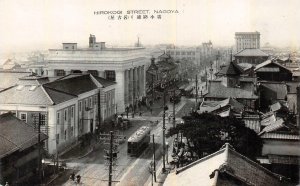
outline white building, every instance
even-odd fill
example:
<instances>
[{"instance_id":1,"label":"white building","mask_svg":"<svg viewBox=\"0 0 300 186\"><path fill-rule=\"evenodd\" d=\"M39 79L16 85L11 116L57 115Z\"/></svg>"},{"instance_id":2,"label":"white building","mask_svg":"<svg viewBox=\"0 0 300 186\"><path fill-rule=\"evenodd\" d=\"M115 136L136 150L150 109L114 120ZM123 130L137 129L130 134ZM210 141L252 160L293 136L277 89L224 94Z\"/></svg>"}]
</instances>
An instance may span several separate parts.
<instances>
[{"instance_id":1,"label":"white building","mask_svg":"<svg viewBox=\"0 0 300 186\"><path fill-rule=\"evenodd\" d=\"M77 47L77 43L63 43L62 49L49 49L49 54L45 59L45 63L43 71L45 76L63 76L72 73L90 73L96 76L102 77L108 80L114 81L117 83L116 90L116 102L118 107L118 111L123 112L125 111L125 107L130 105L135 101L145 96L145 74L146 66L150 65L150 56L147 50L143 47L123 48L108 48L105 46L105 42L96 42L96 38L94 35L90 35L89 40L89 47L82 49ZM29 69L34 72L36 70L34 65Z\"/></svg>"},{"instance_id":2,"label":"white building","mask_svg":"<svg viewBox=\"0 0 300 186\"><path fill-rule=\"evenodd\" d=\"M236 47L236 52L238 52L244 49L250 49L248 48L255 49L259 49L260 47L260 33L256 31L257 32L237 32L235 33Z\"/></svg>"},{"instance_id":3,"label":"white building","mask_svg":"<svg viewBox=\"0 0 300 186\"><path fill-rule=\"evenodd\" d=\"M84 75L69 75L55 81L49 83L47 77L43 77L29 76L21 78L17 84L0 92L0 113L11 112L17 117L29 124L36 125L41 124L41 130L49 137L45 145L45 147L50 154L65 149L78 140L79 137L90 132L95 132L98 127L101 127L99 119L99 113L101 113L101 121L111 117L115 114L115 83L89 74ZM38 117L40 113L40 121Z\"/></svg>"}]
</instances>

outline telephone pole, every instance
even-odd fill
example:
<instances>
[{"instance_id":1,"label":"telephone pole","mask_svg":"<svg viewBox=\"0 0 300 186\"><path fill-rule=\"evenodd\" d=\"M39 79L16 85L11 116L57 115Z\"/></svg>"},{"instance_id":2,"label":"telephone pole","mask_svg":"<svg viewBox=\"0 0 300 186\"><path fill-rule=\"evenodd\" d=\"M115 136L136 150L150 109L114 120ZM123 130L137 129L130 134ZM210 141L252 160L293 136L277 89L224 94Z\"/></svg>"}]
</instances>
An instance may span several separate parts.
<instances>
[{"instance_id":1,"label":"telephone pole","mask_svg":"<svg viewBox=\"0 0 300 186\"><path fill-rule=\"evenodd\" d=\"M109 184L107 185L111 186L112 184L112 172L113 156L113 149L114 135L113 131L110 131L110 143L109 158Z\"/></svg>"},{"instance_id":2,"label":"telephone pole","mask_svg":"<svg viewBox=\"0 0 300 186\"><path fill-rule=\"evenodd\" d=\"M153 170L154 180L156 183L156 160L155 151L155 147L154 134L153 135Z\"/></svg>"},{"instance_id":3,"label":"telephone pole","mask_svg":"<svg viewBox=\"0 0 300 186\"><path fill-rule=\"evenodd\" d=\"M120 182L118 181L112 180L113 173L113 166L117 165L116 164L118 151L117 148L119 144L118 138L120 137L120 134L115 134L114 131L110 131L110 133L101 133L100 136L100 140L103 141L104 146L105 144L104 151L105 153L104 158L108 161L104 164L107 165L108 165L108 171L109 169L108 176L108 180L101 180L104 181L108 181L108 186L112 186L112 183L115 182ZM107 148L108 146L108 150Z\"/></svg>"},{"instance_id":4,"label":"telephone pole","mask_svg":"<svg viewBox=\"0 0 300 186\"><path fill-rule=\"evenodd\" d=\"M175 114L175 92L176 90L174 86L173 97L173 127L175 127L175 121L176 123Z\"/></svg>"},{"instance_id":5,"label":"telephone pole","mask_svg":"<svg viewBox=\"0 0 300 186\"><path fill-rule=\"evenodd\" d=\"M39 160L38 165L38 169L39 175L38 175L39 177L40 183L42 179L42 175L41 170L42 172L41 166L42 162L41 159L42 161L41 148L41 140L40 136L41 132L41 113L39 113L38 118L38 153L39 157L38 162Z\"/></svg>"},{"instance_id":6,"label":"telephone pole","mask_svg":"<svg viewBox=\"0 0 300 186\"><path fill-rule=\"evenodd\" d=\"M198 78L196 73L196 86L195 87L196 91L195 89L196 93L195 105L195 109L197 112L197 108L198 94Z\"/></svg>"},{"instance_id":7,"label":"telephone pole","mask_svg":"<svg viewBox=\"0 0 300 186\"><path fill-rule=\"evenodd\" d=\"M165 143L165 129L166 131L165 122L165 117L166 111L165 113L166 107L166 88L165 86L163 93L163 167L162 171L165 172L166 168L165 170L165 148L166 150Z\"/></svg>"}]
</instances>

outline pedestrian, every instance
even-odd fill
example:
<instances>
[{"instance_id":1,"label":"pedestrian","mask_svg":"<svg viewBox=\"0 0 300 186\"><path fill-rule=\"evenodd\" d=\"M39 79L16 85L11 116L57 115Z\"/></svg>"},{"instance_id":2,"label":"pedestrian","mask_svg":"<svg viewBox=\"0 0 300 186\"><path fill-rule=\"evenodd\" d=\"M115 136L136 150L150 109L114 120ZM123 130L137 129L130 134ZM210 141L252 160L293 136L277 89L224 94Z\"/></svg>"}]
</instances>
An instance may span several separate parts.
<instances>
[{"instance_id":1,"label":"pedestrian","mask_svg":"<svg viewBox=\"0 0 300 186\"><path fill-rule=\"evenodd\" d=\"M9 186L8 182L6 182L5 186Z\"/></svg>"},{"instance_id":2,"label":"pedestrian","mask_svg":"<svg viewBox=\"0 0 300 186\"><path fill-rule=\"evenodd\" d=\"M140 111L139 116L142 116L142 112L141 113Z\"/></svg>"}]
</instances>

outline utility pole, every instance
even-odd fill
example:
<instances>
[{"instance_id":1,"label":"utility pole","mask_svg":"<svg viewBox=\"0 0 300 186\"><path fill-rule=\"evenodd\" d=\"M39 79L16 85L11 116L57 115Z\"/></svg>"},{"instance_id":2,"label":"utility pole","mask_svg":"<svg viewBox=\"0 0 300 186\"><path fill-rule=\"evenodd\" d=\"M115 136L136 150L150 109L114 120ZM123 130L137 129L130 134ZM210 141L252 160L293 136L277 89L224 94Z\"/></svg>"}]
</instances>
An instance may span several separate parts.
<instances>
[{"instance_id":1,"label":"utility pole","mask_svg":"<svg viewBox=\"0 0 300 186\"><path fill-rule=\"evenodd\" d=\"M40 125L41 127L41 113L39 113L38 118L38 156L39 154L38 162L39 160L38 165L39 178L40 184L42 180L41 168L42 164L41 166L42 161L41 163L42 158L41 155L42 157L41 152L41 137L40 139L41 130Z\"/></svg>"},{"instance_id":2,"label":"utility pole","mask_svg":"<svg viewBox=\"0 0 300 186\"><path fill-rule=\"evenodd\" d=\"M100 127L102 127L101 124L102 117L101 116L101 91L99 88L99 91L97 95L97 100L98 110L97 108L98 114L98 126L99 124L98 128L98 132L100 132Z\"/></svg>"},{"instance_id":3,"label":"utility pole","mask_svg":"<svg viewBox=\"0 0 300 186\"><path fill-rule=\"evenodd\" d=\"M196 73L196 81L195 79L196 83L195 81L196 85L195 89L197 90L195 90L196 92L195 107L196 112L197 111L197 107L198 95L198 78Z\"/></svg>"},{"instance_id":4,"label":"utility pole","mask_svg":"<svg viewBox=\"0 0 300 186\"><path fill-rule=\"evenodd\" d=\"M113 131L110 131L110 143L109 158L109 184L107 185L111 186L112 184L112 173L113 157L113 149L114 135Z\"/></svg>"},{"instance_id":5,"label":"utility pole","mask_svg":"<svg viewBox=\"0 0 300 186\"><path fill-rule=\"evenodd\" d=\"M175 114L175 92L176 90L174 86L173 97L173 127L175 127L175 121L176 123Z\"/></svg>"},{"instance_id":6,"label":"utility pole","mask_svg":"<svg viewBox=\"0 0 300 186\"><path fill-rule=\"evenodd\" d=\"M156 160L155 151L155 147L154 134L153 135L153 170L154 180L156 183Z\"/></svg>"},{"instance_id":7,"label":"utility pole","mask_svg":"<svg viewBox=\"0 0 300 186\"><path fill-rule=\"evenodd\" d=\"M166 105L166 88L165 86L163 93L163 167L162 171L165 172L166 168L165 170L165 129L166 131L165 122L165 117L166 111L165 113L166 107L165 109Z\"/></svg>"},{"instance_id":8,"label":"utility pole","mask_svg":"<svg viewBox=\"0 0 300 186\"><path fill-rule=\"evenodd\" d=\"M105 165L108 165L108 171L109 169L108 176L108 180L101 180L104 181L108 181L108 186L112 186L112 183L115 182L120 182L118 181L112 180L113 173L113 166L117 165L116 164L118 151L117 148L119 144L119 140L118 142L119 137L122 137L116 132L110 131L110 133L101 133L100 136L100 140L103 141L104 146L105 145L104 150L105 154L104 157L106 160Z\"/></svg>"}]
</instances>

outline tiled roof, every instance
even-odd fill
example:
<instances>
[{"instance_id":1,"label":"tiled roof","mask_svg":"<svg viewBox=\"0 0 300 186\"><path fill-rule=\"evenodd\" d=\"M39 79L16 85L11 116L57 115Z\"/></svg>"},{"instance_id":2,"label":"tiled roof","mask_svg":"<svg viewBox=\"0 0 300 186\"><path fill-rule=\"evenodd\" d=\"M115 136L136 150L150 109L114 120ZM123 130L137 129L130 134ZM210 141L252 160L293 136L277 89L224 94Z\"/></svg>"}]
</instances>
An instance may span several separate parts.
<instances>
[{"instance_id":1,"label":"tiled roof","mask_svg":"<svg viewBox=\"0 0 300 186\"><path fill-rule=\"evenodd\" d=\"M276 119L275 115L273 114L270 115L261 120L261 126L267 126L272 124L275 123Z\"/></svg>"},{"instance_id":2,"label":"tiled roof","mask_svg":"<svg viewBox=\"0 0 300 186\"><path fill-rule=\"evenodd\" d=\"M86 92L96 89L97 89L97 87L95 83L91 79L89 74L85 74L85 75L78 76L70 78L64 79L59 79L55 81L45 84L44 83L44 87L48 87L63 92L74 95L79 95Z\"/></svg>"},{"instance_id":3,"label":"tiled roof","mask_svg":"<svg viewBox=\"0 0 300 186\"><path fill-rule=\"evenodd\" d=\"M233 62L230 62L230 64L223 67L218 73L218 74L223 75L239 75L243 73L243 69Z\"/></svg>"},{"instance_id":4,"label":"tiled roof","mask_svg":"<svg viewBox=\"0 0 300 186\"><path fill-rule=\"evenodd\" d=\"M38 134L33 127L29 125L15 117L10 113L8 113L0 115L0 158L4 157L15 151L21 151L26 149L32 146L33 145L37 144L38 140ZM42 133L41 136L41 141L48 139L46 135Z\"/></svg>"},{"instance_id":5,"label":"tiled roof","mask_svg":"<svg viewBox=\"0 0 300 186\"><path fill-rule=\"evenodd\" d=\"M34 87L32 86L22 86L18 85L20 86L15 86L0 92L0 104L18 104L23 105L21 104L30 105L52 105L53 103L51 99L48 96L41 85L36 86L34 90L29 90Z\"/></svg>"},{"instance_id":6,"label":"tiled roof","mask_svg":"<svg viewBox=\"0 0 300 186\"><path fill-rule=\"evenodd\" d=\"M263 167L257 163L251 160L232 149L228 143L222 149L210 155L196 161L184 167L180 168L174 173L169 173L163 185L169 186L178 185L186 186L185 185L191 186L206 185L222 185L221 180L222 182L222 173L228 176L229 185L236 185L233 180L239 180L244 185L269 185L278 186L283 184L280 180L280 176L273 173L267 169ZM234 179L230 181L230 177L233 177ZM219 174L215 174L217 170Z\"/></svg>"},{"instance_id":7,"label":"tiled roof","mask_svg":"<svg viewBox=\"0 0 300 186\"><path fill-rule=\"evenodd\" d=\"M111 86L116 84L116 82L105 79L101 77L96 76L92 76L104 87L106 87Z\"/></svg>"},{"instance_id":8,"label":"tiled roof","mask_svg":"<svg viewBox=\"0 0 300 186\"><path fill-rule=\"evenodd\" d=\"M253 65L249 63L238 63L237 65L244 70L244 71L249 69L253 67Z\"/></svg>"},{"instance_id":9,"label":"tiled roof","mask_svg":"<svg viewBox=\"0 0 300 186\"><path fill-rule=\"evenodd\" d=\"M258 99L258 96L254 94L253 90L246 90L239 88L230 87L226 87L220 82L214 81L210 81L209 90L208 89L208 94L205 95L205 97L224 98L228 98L231 97L237 99Z\"/></svg>"},{"instance_id":10,"label":"tiled roof","mask_svg":"<svg viewBox=\"0 0 300 186\"><path fill-rule=\"evenodd\" d=\"M16 85L20 77L23 77L30 74L29 72L23 72L7 71L0 71L0 90L3 89Z\"/></svg>"},{"instance_id":11,"label":"tiled roof","mask_svg":"<svg viewBox=\"0 0 300 186\"><path fill-rule=\"evenodd\" d=\"M278 63L273 60L269 59L270 60L267 60L261 63L256 65L254 71L256 71L261 68L270 64L274 64L289 71L291 71L291 70L284 66Z\"/></svg>"},{"instance_id":12,"label":"tiled roof","mask_svg":"<svg viewBox=\"0 0 300 186\"><path fill-rule=\"evenodd\" d=\"M230 106L233 110L239 111L238 112L244 109L244 105L235 100L236 99L231 98L227 98L227 99L221 101L215 102L214 102L211 104L206 102L202 102L202 104L200 106L200 111L201 113L206 112L212 112L222 108L226 106Z\"/></svg>"},{"instance_id":13,"label":"tiled roof","mask_svg":"<svg viewBox=\"0 0 300 186\"><path fill-rule=\"evenodd\" d=\"M261 135L260 136L261 138L266 139L274 139L289 140L300 140L300 136L295 134L287 133L281 133L271 132L267 132L269 133L264 133Z\"/></svg>"},{"instance_id":14,"label":"tiled roof","mask_svg":"<svg viewBox=\"0 0 300 186\"><path fill-rule=\"evenodd\" d=\"M59 91L55 89L53 89L49 87L43 87L45 91L49 96L53 102L55 104L59 104L72 99L77 97L78 96L70 94L60 91Z\"/></svg>"},{"instance_id":15,"label":"tiled roof","mask_svg":"<svg viewBox=\"0 0 300 186\"><path fill-rule=\"evenodd\" d=\"M267 54L261 50L260 49L248 48L249 49L244 49L240 51L236 54L233 56L238 57L266 57L269 55Z\"/></svg>"},{"instance_id":16,"label":"tiled roof","mask_svg":"<svg viewBox=\"0 0 300 186\"><path fill-rule=\"evenodd\" d=\"M277 102L275 103L270 106L270 110L274 112L280 110L282 106L279 102Z\"/></svg>"},{"instance_id":17,"label":"tiled roof","mask_svg":"<svg viewBox=\"0 0 300 186\"><path fill-rule=\"evenodd\" d=\"M264 128L258 135L263 135L261 134L266 133L270 132L275 131L283 127L285 127L283 119L279 119L277 120L273 123L272 123Z\"/></svg>"}]
</instances>

